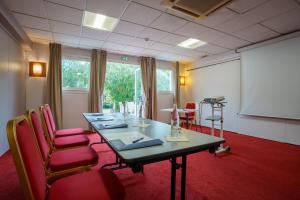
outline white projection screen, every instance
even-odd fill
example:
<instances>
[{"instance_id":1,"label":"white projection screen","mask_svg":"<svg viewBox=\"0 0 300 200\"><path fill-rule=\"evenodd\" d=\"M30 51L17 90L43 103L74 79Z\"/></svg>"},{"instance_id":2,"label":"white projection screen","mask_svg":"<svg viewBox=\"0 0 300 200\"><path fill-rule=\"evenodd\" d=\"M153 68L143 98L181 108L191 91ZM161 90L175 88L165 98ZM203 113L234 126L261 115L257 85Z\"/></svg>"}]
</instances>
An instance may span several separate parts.
<instances>
[{"instance_id":1,"label":"white projection screen","mask_svg":"<svg viewBox=\"0 0 300 200\"><path fill-rule=\"evenodd\" d=\"M241 52L241 110L240 114L280 118L295 119L300 119L300 37L285 40L253 49Z\"/></svg>"}]
</instances>

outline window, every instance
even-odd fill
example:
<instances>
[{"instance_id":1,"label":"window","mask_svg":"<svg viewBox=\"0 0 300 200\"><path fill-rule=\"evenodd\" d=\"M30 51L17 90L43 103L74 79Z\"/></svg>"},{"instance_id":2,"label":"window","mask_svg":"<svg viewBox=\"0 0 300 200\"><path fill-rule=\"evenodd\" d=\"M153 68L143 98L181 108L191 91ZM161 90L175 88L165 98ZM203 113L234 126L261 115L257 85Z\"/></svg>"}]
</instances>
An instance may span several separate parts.
<instances>
[{"instance_id":1,"label":"window","mask_svg":"<svg viewBox=\"0 0 300 200\"><path fill-rule=\"evenodd\" d=\"M164 69L157 69L156 71L157 87L157 91L173 91L172 85L173 81L172 76L172 70Z\"/></svg>"},{"instance_id":2,"label":"window","mask_svg":"<svg viewBox=\"0 0 300 200\"><path fill-rule=\"evenodd\" d=\"M64 89L88 89L89 85L90 71L90 62L85 60L66 59L62 59L62 85Z\"/></svg>"},{"instance_id":3,"label":"window","mask_svg":"<svg viewBox=\"0 0 300 200\"><path fill-rule=\"evenodd\" d=\"M141 87L141 83L140 66L138 65L118 63L116 62L107 62L106 69L106 75L104 88L104 92L103 99L104 97L103 110L105 112L109 112L109 110L113 109L116 111L122 111L122 102L128 102L128 108L130 113L135 113L136 107L136 103L141 97L142 90Z\"/></svg>"}]
</instances>

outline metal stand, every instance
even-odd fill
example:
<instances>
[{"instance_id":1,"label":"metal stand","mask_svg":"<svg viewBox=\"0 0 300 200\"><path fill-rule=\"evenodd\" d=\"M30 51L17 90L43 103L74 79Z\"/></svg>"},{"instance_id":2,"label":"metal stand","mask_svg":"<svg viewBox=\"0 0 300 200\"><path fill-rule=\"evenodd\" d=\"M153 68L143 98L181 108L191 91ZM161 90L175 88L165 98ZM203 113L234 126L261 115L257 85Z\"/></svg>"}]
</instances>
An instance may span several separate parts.
<instances>
[{"instance_id":1,"label":"metal stand","mask_svg":"<svg viewBox=\"0 0 300 200\"><path fill-rule=\"evenodd\" d=\"M186 186L186 165L187 159L186 155L182 155L182 162L179 168L178 168L178 164L176 161L176 157L171 158L171 189L170 198L171 200L175 200L176 188L176 171L177 169L181 168L181 192L180 194L181 200L185 200Z\"/></svg>"},{"instance_id":2,"label":"metal stand","mask_svg":"<svg viewBox=\"0 0 300 200\"><path fill-rule=\"evenodd\" d=\"M211 135L214 136L214 133L215 121L220 121L220 137L223 138L223 124L224 120L223 115L223 108L225 107L225 103L227 102L219 102L215 103L209 103L211 104L212 112L212 116L207 117L206 120L210 120L212 123L211 131ZM228 146L224 147L224 146L222 143L219 148L215 151L215 155L224 152L230 152L230 147ZM219 115L215 115L215 112L219 112L221 114Z\"/></svg>"}]
</instances>

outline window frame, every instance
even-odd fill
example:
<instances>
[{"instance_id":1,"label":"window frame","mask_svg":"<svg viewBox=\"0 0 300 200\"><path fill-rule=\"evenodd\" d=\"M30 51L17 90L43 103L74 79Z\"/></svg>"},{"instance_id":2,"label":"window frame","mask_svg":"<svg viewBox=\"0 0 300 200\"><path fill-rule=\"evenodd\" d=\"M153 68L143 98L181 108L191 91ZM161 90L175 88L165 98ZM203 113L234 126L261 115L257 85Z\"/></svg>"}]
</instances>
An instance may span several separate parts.
<instances>
[{"instance_id":1,"label":"window frame","mask_svg":"<svg viewBox=\"0 0 300 200\"><path fill-rule=\"evenodd\" d=\"M157 89L157 93L166 94L170 94L175 92L175 78L174 80L175 74L175 69L173 68L162 65L158 65L160 66L157 66L156 70L160 69L161 70L166 70L171 71L171 78L170 76L171 81L170 84L171 90L158 90L158 86ZM157 71L156 72L157 74Z\"/></svg>"},{"instance_id":2,"label":"window frame","mask_svg":"<svg viewBox=\"0 0 300 200\"><path fill-rule=\"evenodd\" d=\"M63 87L63 70L61 76L62 76L62 92L77 93L87 93L89 92L90 84L90 75L89 73L88 81L88 87L86 88L67 87ZM63 60L71 60L82 61L89 62L89 71L90 73L91 67L91 60L92 59L83 57L66 55L62 57L62 68L63 68Z\"/></svg>"}]
</instances>

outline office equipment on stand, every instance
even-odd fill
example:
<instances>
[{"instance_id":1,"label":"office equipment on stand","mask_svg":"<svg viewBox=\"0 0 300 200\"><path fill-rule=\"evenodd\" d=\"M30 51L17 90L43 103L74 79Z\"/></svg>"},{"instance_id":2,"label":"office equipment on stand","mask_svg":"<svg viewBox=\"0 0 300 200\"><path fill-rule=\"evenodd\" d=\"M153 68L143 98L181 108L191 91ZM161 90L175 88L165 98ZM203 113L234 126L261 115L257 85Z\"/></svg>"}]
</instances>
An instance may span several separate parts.
<instances>
[{"instance_id":1,"label":"office equipment on stand","mask_svg":"<svg viewBox=\"0 0 300 200\"><path fill-rule=\"evenodd\" d=\"M223 125L224 121L223 110L224 107L227 102L223 101L225 100L225 97L223 96L219 96L217 97L205 98L204 100L199 103L201 104L200 106L202 107L202 104L210 104L211 106L212 111L212 115L205 118L205 119L210 121L212 122L211 133L212 136L215 136L214 133L215 122L218 121L220 122L220 138L223 138ZM225 145L221 144L218 149L215 150L215 155L224 152L230 152L230 150L231 150L229 146L224 147L224 146ZM201 114L203 113L200 113L199 118L201 121ZM216 115L216 112L220 113L218 114L220 115Z\"/></svg>"}]
</instances>

